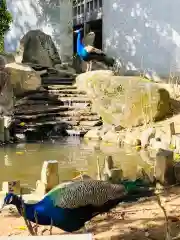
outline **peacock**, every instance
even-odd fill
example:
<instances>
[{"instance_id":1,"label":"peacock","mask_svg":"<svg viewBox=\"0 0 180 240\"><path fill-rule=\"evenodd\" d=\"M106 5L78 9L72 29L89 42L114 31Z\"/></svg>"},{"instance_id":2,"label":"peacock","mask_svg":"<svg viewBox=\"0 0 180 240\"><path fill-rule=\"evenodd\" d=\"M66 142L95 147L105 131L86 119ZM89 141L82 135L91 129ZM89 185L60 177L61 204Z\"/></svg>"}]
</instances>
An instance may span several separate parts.
<instances>
[{"instance_id":1,"label":"peacock","mask_svg":"<svg viewBox=\"0 0 180 240\"><path fill-rule=\"evenodd\" d=\"M107 213L113 208L114 208L121 202L126 202L137 201L141 197L152 196L153 192L149 188L142 190L142 188L138 182L126 181L121 184L112 184L101 180L85 179L86 180L72 181L65 183L61 184L57 186L47 193L42 200L34 204L24 203L20 197L12 193L9 193L5 196L4 201L2 208L6 205L11 204L15 205L19 213L22 215L22 206L24 206L24 212L27 220L28 220L39 225L50 226L54 226L59 228L67 232L73 232L85 227L85 223L89 221L94 217L100 214Z\"/></svg>"},{"instance_id":2,"label":"peacock","mask_svg":"<svg viewBox=\"0 0 180 240\"><path fill-rule=\"evenodd\" d=\"M84 61L87 62L87 67L86 71L91 71L92 65L92 60L95 60L100 62L104 62L107 66L111 67L113 66L115 61L114 59L107 56L106 55L103 51L94 47L90 45L86 45L82 42L81 38L81 34L82 28L75 31L73 32L77 33L77 53L80 58ZM91 32L88 34L90 38L92 34L94 37L94 33L92 32Z\"/></svg>"}]
</instances>

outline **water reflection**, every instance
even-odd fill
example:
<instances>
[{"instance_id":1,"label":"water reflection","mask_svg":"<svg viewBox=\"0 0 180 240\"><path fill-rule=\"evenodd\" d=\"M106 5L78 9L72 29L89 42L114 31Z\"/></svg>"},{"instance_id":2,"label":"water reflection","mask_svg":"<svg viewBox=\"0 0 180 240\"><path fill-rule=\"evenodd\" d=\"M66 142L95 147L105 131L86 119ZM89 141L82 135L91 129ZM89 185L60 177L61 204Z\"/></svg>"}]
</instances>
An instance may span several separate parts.
<instances>
[{"instance_id":1,"label":"water reflection","mask_svg":"<svg viewBox=\"0 0 180 240\"><path fill-rule=\"evenodd\" d=\"M90 175L91 176L97 178L98 173L97 168L97 156L101 170L102 169L105 156L111 154L117 167L121 167L123 171L123 175L135 180L139 165L146 168L148 166L141 158L137 152L127 149L121 149L115 146L108 144L93 142L86 143L78 137L69 137L53 143L33 143L13 145L4 148L0 148L0 184L4 181L19 180L23 183L30 185L28 186L35 187L36 180L40 179L41 168L44 161L52 159L59 161L59 165L60 181L68 180L78 175L80 171Z\"/></svg>"}]
</instances>

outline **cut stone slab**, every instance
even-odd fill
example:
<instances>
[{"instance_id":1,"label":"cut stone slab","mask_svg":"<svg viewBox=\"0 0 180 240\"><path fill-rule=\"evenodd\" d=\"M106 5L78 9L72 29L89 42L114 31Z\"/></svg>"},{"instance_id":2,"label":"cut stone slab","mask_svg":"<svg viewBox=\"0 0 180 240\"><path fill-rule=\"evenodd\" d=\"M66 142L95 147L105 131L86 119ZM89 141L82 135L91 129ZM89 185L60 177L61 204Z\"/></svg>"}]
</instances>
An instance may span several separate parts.
<instances>
[{"instance_id":1,"label":"cut stone slab","mask_svg":"<svg viewBox=\"0 0 180 240\"><path fill-rule=\"evenodd\" d=\"M173 163L173 151L160 149L156 155L155 165L154 169L154 173L155 179L161 183L161 184L166 185L170 185L175 183L175 179Z\"/></svg>"}]
</instances>

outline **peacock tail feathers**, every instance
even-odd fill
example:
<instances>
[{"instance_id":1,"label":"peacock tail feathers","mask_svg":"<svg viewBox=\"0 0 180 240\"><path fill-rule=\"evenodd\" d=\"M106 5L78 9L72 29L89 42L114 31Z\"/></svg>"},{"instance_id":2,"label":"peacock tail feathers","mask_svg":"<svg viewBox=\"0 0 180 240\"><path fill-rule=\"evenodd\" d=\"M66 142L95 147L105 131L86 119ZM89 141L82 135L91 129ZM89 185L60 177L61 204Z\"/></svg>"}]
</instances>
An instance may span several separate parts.
<instances>
[{"instance_id":1,"label":"peacock tail feathers","mask_svg":"<svg viewBox=\"0 0 180 240\"><path fill-rule=\"evenodd\" d=\"M50 198L54 205L55 206L63 208L71 208L69 209L75 208L82 207L87 205L100 206L111 200L119 199L125 196L127 193L124 186L120 184L111 184L107 182L97 180L87 179L87 180L71 182L59 185L50 191L50 192L44 196Z\"/></svg>"}]
</instances>

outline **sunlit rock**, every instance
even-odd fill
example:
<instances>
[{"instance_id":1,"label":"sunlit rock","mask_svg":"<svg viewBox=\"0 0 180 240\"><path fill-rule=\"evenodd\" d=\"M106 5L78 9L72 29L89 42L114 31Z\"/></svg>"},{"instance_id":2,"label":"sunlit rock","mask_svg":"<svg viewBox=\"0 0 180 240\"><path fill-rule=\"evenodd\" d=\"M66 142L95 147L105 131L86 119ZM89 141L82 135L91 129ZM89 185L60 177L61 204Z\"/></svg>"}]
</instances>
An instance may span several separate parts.
<instances>
[{"instance_id":1,"label":"sunlit rock","mask_svg":"<svg viewBox=\"0 0 180 240\"><path fill-rule=\"evenodd\" d=\"M32 90L35 90L41 86L41 79L39 74L30 67L26 65L13 62L15 63L12 63L6 64L6 70L9 71L10 75L10 81L13 87L15 95L23 94L24 92Z\"/></svg>"},{"instance_id":2,"label":"sunlit rock","mask_svg":"<svg viewBox=\"0 0 180 240\"><path fill-rule=\"evenodd\" d=\"M61 62L61 58L60 60L59 54L55 45L50 35L45 34L45 33L40 30L36 29L38 30L31 30L24 35L20 42L21 49L22 47L23 49L23 54L22 63L29 63L41 65L41 66L52 67L56 64L62 63Z\"/></svg>"},{"instance_id":3,"label":"sunlit rock","mask_svg":"<svg viewBox=\"0 0 180 240\"><path fill-rule=\"evenodd\" d=\"M120 125L125 128L144 124L150 122L161 120L167 116L170 112L170 97L168 91L162 88L158 87L158 84L149 81L140 77L136 77L114 76L113 72L100 70L98 71L94 71L81 74L76 78L77 85L79 89L86 91L93 103L93 110L99 114L102 118L103 122L115 125Z\"/></svg>"}]
</instances>

